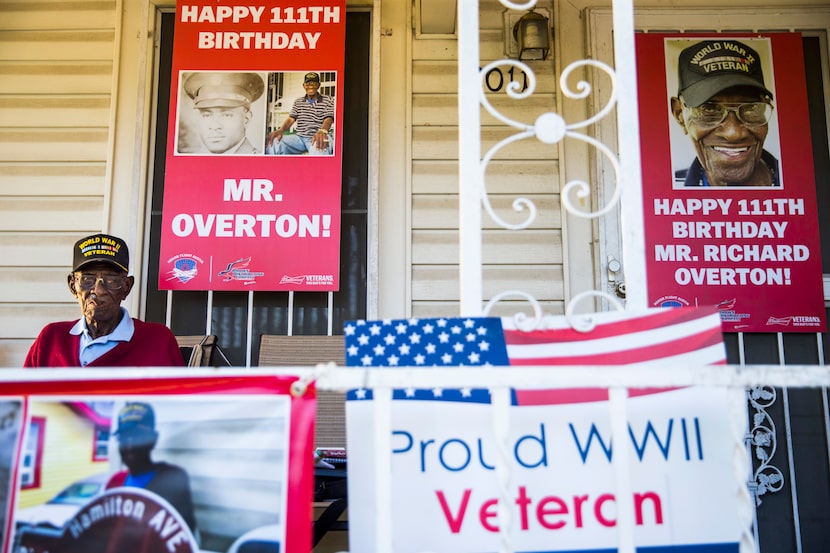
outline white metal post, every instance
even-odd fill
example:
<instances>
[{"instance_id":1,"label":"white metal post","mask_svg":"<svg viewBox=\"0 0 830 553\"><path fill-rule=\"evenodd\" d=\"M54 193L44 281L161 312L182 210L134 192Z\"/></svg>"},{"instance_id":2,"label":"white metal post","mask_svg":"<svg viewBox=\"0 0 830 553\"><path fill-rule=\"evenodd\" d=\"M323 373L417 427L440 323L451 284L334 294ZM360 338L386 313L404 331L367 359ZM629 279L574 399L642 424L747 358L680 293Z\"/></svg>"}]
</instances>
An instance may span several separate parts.
<instances>
[{"instance_id":1,"label":"white metal post","mask_svg":"<svg viewBox=\"0 0 830 553\"><path fill-rule=\"evenodd\" d=\"M469 100L480 97L479 68L479 0L458 0L458 93L459 127L459 259L460 316L476 316L482 313L481 222L480 170L480 104Z\"/></svg>"},{"instance_id":2,"label":"white metal post","mask_svg":"<svg viewBox=\"0 0 830 553\"><path fill-rule=\"evenodd\" d=\"M626 287L626 303L628 308L640 309L647 307L647 282L646 275L641 161L640 157L636 59L634 40L634 23L633 0L613 0L613 18L615 65L618 86L617 119L617 141L619 150L621 201L621 220L625 280L633 285Z\"/></svg>"},{"instance_id":3,"label":"white metal post","mask_svg":"<svg viewBox=\"0 0 830 553\"><path fill-rule=\"evenodd\" d=\"M626 287L626 309L641 309L647 307L647 284L645 264L644 223L641 165L639 142L639 132L636 59L634 36L634 21L633 0L613 0L613 18L615 65L618 87L617 120L620 173L622 242L625 277L626 281L633 284ZM627 388L610 389L613 443L618 445L613 461L615 469L618 516L618 552L623 553L635 553L633 530L635 522L630 470L627 455L628 449L621 446L626 443L628 422L626 405L628 397Z\"/></svg>"}]
</instances>

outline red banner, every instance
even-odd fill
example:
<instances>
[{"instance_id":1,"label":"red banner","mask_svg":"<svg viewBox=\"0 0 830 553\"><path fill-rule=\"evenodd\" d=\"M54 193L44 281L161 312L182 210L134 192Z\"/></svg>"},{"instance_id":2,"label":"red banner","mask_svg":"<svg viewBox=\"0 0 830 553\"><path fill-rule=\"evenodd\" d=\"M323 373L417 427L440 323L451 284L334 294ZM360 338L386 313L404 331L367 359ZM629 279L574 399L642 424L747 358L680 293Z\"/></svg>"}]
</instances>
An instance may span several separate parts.
<instances>
[{"instance_id":1,"label":"red banner","mask_svg":"<svg viewBox=\"0 0 830 553\"><path fill-rule=\"evenodd\" d=\"M814 175L801 36L797 34L695 36L650 34L636 36L643 184L645 235L649 303L654 306L715 305L720 311L724 332L820 332L826 329Z\"/></svg>"},{"instance_id":2,"label":"red banner","mask_svg":"<svg viewBox=\"0 0 830 553\"><path fill-rule=\"evenodd\" d=\"M177 3L160 256L159 288L177 290L231 290L332 291L339 290L340 211L345 27L345 0L326 0L312 4L301 0L271 0L254 3L229 0L198 0Z\"/></svg>"},{"instance_id":3,"label":"red banner","mask_svg":"<svg viewBox=\"0 0 830 553\"><path fill-rule=\"evenodd\" d=\"M138 553L162 550L193 553L221 553L243 549L246 543L268 544L274 550L299 553L311 550L312 525L313 431L316 393L312 387L300 398L290 392L296 377L240 376L189 377L176 370L170 376L146 378L135 376L95 378L89 371L50 371L51 379L38 371L11 371L1 382L0 411L0 552L24 551L61 553L117 550Z\"/></svg>"}]
</instances>

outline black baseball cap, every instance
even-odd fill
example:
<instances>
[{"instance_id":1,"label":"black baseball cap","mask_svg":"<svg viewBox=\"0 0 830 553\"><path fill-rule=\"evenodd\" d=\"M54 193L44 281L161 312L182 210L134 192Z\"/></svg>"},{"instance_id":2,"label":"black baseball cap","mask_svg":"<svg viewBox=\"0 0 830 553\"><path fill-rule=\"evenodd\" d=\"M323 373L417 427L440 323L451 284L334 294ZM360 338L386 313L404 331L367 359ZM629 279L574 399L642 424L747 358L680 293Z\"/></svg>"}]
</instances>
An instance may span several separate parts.
<instances>
[{"instance_id":1,"label":"black baseball cap","mask_svg":"<svg viewBox=\"0 0 830 553\"><path fill-rule=\"evenodd\" d=\"M320 82L320 78L318 73L314 72L310 72L305 74L304 79L304 83L309 82Z\"/></svg>"},{"instance_id":2,"label":"black baseball cap","mask_svg":"<svg viewBox=\"0 0 830 553\"><path fill-rule=\"evenodd\" d=\"M766 88L759 55L753 48L737 40L724 39L702 41L686 48L680 53L678 67L679 93L688 107L698 107L717 94L729 88L740 86L753 88L772 99L772 93Z\"/></svg>"},{"instance_id":3,"label":"black baseball cap","mask_svg":"<svg viewBox=\"0 0 830 553\"><path fill-rule=\"evenodd\" d=\"M129 252L125 241L120 238L111 235L99 233L84 238L76 242L73 249L73 272L80 270L82 266L94 262L105 262L113 265L123 272L129 272Z\"/></svg>"}]
</instances>

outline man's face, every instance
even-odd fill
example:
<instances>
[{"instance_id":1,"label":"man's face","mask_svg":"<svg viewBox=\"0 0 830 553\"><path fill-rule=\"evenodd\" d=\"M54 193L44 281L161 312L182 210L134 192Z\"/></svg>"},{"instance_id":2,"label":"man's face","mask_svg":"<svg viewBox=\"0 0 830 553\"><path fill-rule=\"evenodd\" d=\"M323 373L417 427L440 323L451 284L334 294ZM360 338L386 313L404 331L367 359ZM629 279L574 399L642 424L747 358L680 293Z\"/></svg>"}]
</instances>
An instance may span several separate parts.
<instances>
[{"instance_id":1,"label":"man's face","mask_svg":"<svg viewBox=\"0 0 830 553\"><path fill-rule=\"evenodd\" d=\"M673 99L672 108L674 116L690 137L711 186L752 186L769 184L765 179L767 172L760 160L764 142L768 132L768 123L760 125L749 125L740 121L735 111L728 111L725 119L718 125L706 124L696 119L692 110L685 108ZM711 108L716 111L719 104L724 104L730 107L738 107L736 105L762 101L759 95L750 90L730 89L713 96L703 105L701 109Z\"/></svg>"},{"instance_id":2,"label":"man's face","mask_svg":"<svg viewBox=\"0 0 830 553\"><path fill-rule=\"evenodd\" d=\"M120 316L120 304L127 297L134 283L134 279L110 264L97 262L85 265L68 277L69 288L78 301L83 315L89 325L93 323L99 324L118 320Z\"/></svg>"},{"instance_id":3,"label":"man's face","mask_svg":"<svg viewBox=\"0 0 830 553\"><path fill-rule=\"evenodd\" d=\"M314 97L317 93L320 87L320 83L316 81L309 81L304 83L304 87L307 97Z\"/></svg>"},{"instance_id":4,"label":"man's face","mask_svg":"<svg viewBox=\"0 0 830 553\"><path fill-rule=\"evenodd\" d=\"M246 126L251 116L250 111L244 106L228 107L200 108L199 129L201 139L210 152L216 154L221 154L226 152L231 148L241 142L245 136Z\"/></svg>"},{"instance_id":5,"label":"man's face","mask_svg":"<svg viewBox=\"0 0 830 553\"><path fill-rule=\"evenodd\" d=\"M157 436L155 432L148 431L146 432L129 432L118 436L119 444L119 453L122 461L128 468L133 469L139 468L149 462L150 454L156 444Z\"/></svg>"}]
</instances>

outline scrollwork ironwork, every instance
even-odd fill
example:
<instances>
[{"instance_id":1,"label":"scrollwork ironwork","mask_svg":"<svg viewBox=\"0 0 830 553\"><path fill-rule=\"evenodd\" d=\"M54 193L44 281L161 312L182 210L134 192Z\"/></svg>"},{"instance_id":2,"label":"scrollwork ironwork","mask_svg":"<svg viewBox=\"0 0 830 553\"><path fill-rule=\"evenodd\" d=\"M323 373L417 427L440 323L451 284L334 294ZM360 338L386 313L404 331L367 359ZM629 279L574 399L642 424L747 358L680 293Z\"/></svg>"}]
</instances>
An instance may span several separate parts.
<instances>
[{"instance_id":1,"label":"scrollwork ironwork","mask_svg":"<svg viewBox=\"0 0 830 553\"><path fill-rule=\"evenodd\" d=\"M525 292L512 290L497 294L488 301L483 310L483 316L489 316L490 311L497 303L510 296L517 296L522 298L530 304L535 314L531 318L526 314L521 312L515 313L512 317L517 329L524 331L532 331L540 328L544 315L542 308L538 301L531 295Z\"/></svg>"},{"instance_id":2,"label":"scrollwork ironwork","mask_svg":"<svg viewBox=\"0 0 830 553\"><path fill-rule=\"evenodd\" d=\"M521 312L516 313L511 317L517 329L524 331L540 330L545 328L545 316L539 302L531 295L523 291L511 290L497 294L488 301L483 310L483 316L489 316L492 309L497 303L511 296L517 296L528 302L533 309L533 317ZM601 297L606 299L614 309L621 311L625 308L616 298L604 292L590 290L575 295L567 305L565 316L571 327L580 332L589 332L596 327L595 313L579 314L574 313L576 305L588 297Z\"/></svg>"},{"instance_id":3,"label":"scrollwork ironwork","mask_svg":"<svg viewBox=\"0 0 830 553\"><path fill-rule=\"evenodd\" d=\"M579 314L574 313L575 306L584 299L591 297L598 297L605 298L617 311L623 311L624 307L618 300L609 294L601 291L588 290L574 296L567 305L565 316L571 327L580 332L591 332L596 326L595 313Z\"/></svg>"},{"instance_id":4,"label":"scrollwork ironwork","mask_svg":"<svg viewBox=\"0 0 830 553\"><path fill-rule=\"evenodd\" d=\"M509 0L500 0L500 3L506 7L517 10L524 10L534 8L538 0L528 0L525 2L516 2Z\"/></svg>"},{"instance_id":5,"label":"scrollwork ironwork","mask_svg":"<svg viewBox=\"0 0 830 553\"><path fill-rule=\"evenodd\" d=\"M618 202L620 195L619 162L616 156L606 145L592 137L577 131L595 123L609 114L616 103L615 75L611 66L595 60L580 60L569 65L562 73L560 80L561 92L571 99L587 99L594 90L589 81L579 80L572 89L568 81L575 70L587 67L597 68L607 73L611 80L610 93L608 100L597 113L585 120L568 124L562 116L554 112L543 113L532 123L521 122L506 116L494 107L485 93L487 74L494 69L507 65L521 70L527 77L527 87L512 79L505 88L505 93L512 99L519 100L527 98L536 91L536 75L528 65L518 60L502 59L487 64L480 71L480 101L485 110L497 120L520 131L494 144L481 159L482 204L492 219L503 228L514 230L526 229L535 219L537 212L535 204L529 198L521 197L514 200L512 207L517 213L527 210L528 215L522 222L511 224L500 217L492 208L487 191L487 167L495 155L506 146L523 139L534 137L544 144L555 144L567 137L582 141L596 148L611 164L615 176L613 193L605 205L595 211L586 211L577 208L570 195L583 198L590 196L590 186L587 182L577 179L567 182L561 192L562 202L566 209L574 215L585 218L595 218L610 212Z\"/></svg>"},{"instance_id":6,"label":"scrollwork ironwork","mask_svg":"<svg viewBox=\"0 0 830 553\"><path fill-rule=\"evenodd\" d=\"M753 448L755 457L759 464L758 468L753 472L753 481L749 484L754 493L756 507L762 503L761 496L767 493L774 493L782 490L784 479L782 471L773 465L771 461L775 454L777 445L775 423L765 409L776 402L776 390L770 386L759 386L748 391L748 398L751 406L755 411L750 418L752 422L748 437L749 444Z\"/></svg>"}]
</instances>

